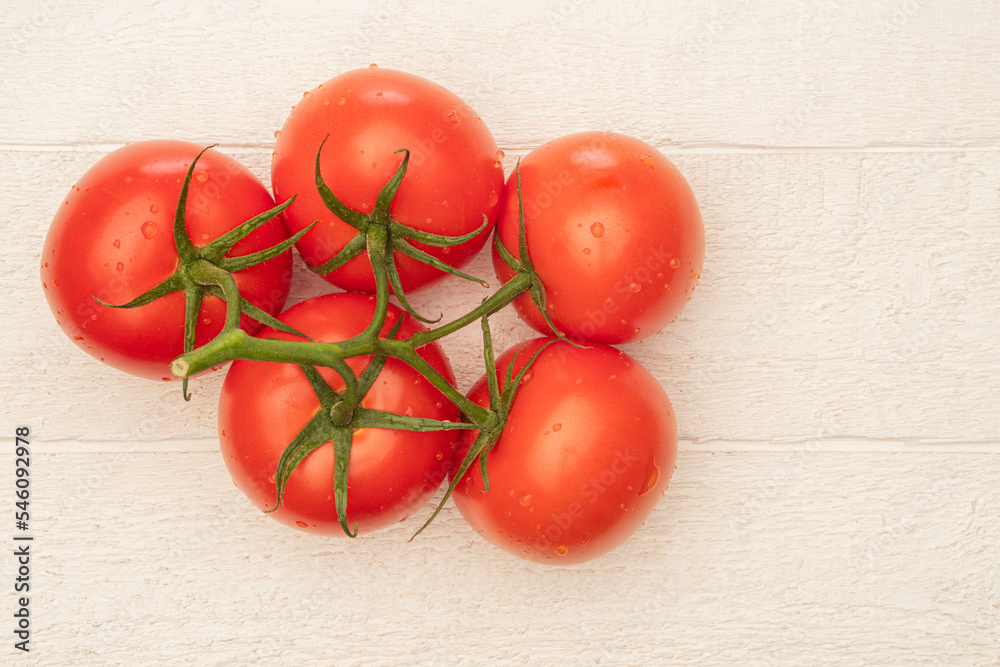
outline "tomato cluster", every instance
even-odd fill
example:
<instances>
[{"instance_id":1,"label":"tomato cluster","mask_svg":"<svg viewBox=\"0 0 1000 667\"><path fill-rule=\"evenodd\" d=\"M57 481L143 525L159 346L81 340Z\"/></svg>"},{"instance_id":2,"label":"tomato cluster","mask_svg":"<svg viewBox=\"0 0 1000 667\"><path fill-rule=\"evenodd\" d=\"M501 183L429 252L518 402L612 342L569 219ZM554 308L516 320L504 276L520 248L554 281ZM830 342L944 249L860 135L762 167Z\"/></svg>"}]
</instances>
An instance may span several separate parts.
<instances>
[{"instance_id":1,"label":"tomato cluster","mask_svg":"<svg viewBox=\"0 0 1000 667\"><path fill-rule=\"evenodd\" d=\"M504 183L503 155L481 118L455 94L421 77L373 67L342 74L305 93L277 135L271 167L273 197L251 172L218 151L176 141L141 142L117 150L96 164L74 186L53 221L41 257L42 284L58 323L83 350L116 368L149 379L187 378L231 361L219 402L221 452L235 483L257 507L284 524L312 533L353 536L399 522L422 508L446 479L449 489L421 532L451 497L472 528L502 549L537 562L567 564L588 561L620 545L644 522L665 490L676 463L677 427L669 399L656 379L635 360L612 346L654 335L677 316L700 277L705 236L695 196L679 171L656 149L631 137L591 131L554 139L526 155ZM431 322L412 310L406 295L452 275L479 281L462 270L490 239L499 290L472 311L444 325ZM439 339L478 320L482 328L485 374L467 393L460 392ZM494 358L488 318L509 304L541 337L521 343ZM282 312L291 282L293 244L307 267L344 291L306 300Z\"/></svg>"}]
</instances>

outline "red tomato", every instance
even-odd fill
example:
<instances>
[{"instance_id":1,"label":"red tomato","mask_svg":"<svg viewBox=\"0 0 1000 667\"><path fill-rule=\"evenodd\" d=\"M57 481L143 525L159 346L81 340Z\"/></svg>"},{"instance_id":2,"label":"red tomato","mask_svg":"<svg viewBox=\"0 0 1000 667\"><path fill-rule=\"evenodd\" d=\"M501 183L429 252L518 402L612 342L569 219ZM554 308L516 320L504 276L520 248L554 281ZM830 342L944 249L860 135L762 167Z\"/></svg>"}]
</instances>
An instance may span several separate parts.
<instances>
[{"instance_id":1,"label":"red tomato","mask_svg":"<svg viewBox=\"0 0 1000 667\"><path fill-rule=\"evenodd\" d=\"M679 314L699 279L704 253L704 229L697 202L686 180L666 157L649 145L629 137L611 133L585 132L552 140L528 154L520 163L527 247L532 262L546 289L548 314L557 328L568 336L612 344L636 341L659 331ZM501 242L518 258L518 196L516 173L510 175L497 230ZM515 309L524 321L541 333L552 333L529 296L523 293L515 302ZM494 249L493 262L498 277L506 283L514 274Z\"/></svg>"},{"instance_id":2,"label":"red tomato","mask_svg":"<svg viewBox=\"0 0 1000 667\"><path fill-rule=\"evenodd\" d=\"M282 200L297 194L296 201L283 213L290 230L297 232L316 220L320 223L297 243L300 254L312 266L321 265L340 250L358 232L327 210L315 185L315 160L322 140L329 135L322 152L321 171L328 188L349 208L370 215L377 196L402 162L401 147L412 152L407 170L390 209L393 219L410 227L435 234L455 236L473 232L482 225L484 213L490 226L470 241L448 248L414 245L456 268L463 266L482 248L496 219L504 186L502 165L494 139L478 115L456 95L429 80L402 72L377 67L346 72L311 90L296 104L277 137L272 163L272 182L275 195ZM375 292L375 282L366 252L324 277L344 289ZM395 257L404 292L443 278L445 273L396 252Z\"/></svg>"},{"instance_id":3,"label":"red tomato","mask_svg":"<svg viewBox=\"0 0 1000 667\"><path fill-rule=\"evenodd\" d=\"M95 302L94 296L107 303L124 304L155 286L172 274L179 263L173 236L174 215L186 170L202 147L180 141L148 141L126 145L100 160L80 178L60 207L46 237L41 262L41 277L47 300L61 327L74 342L92 356L127 373L151 379L172 379L168 363L183 352L185 297L180 291L133 309L113 309ZM235 160L214 150L207 150L198 161L187 199L186 224L191 241L199 247L275 205L268 191L254 175ZM291 252L234 274L242 296L270 314L279 313L287 298L292 274ZM282 221L273 219L235 245L228 256L246 255L275 245L288 238ZM225 320L225 302L211 295L203 302L198 319L196 344L200 346L219 333ZM243 315L241 326L252 334L262 325Z\"/></svg>"},{"instance_id":4,"label":"red tomato","mask_svg":"<svg viewBox=\"0 0 1000 667\"><path fill-rule=\"evenodd\" d=\"M220 440L223 457L236 486L261 510L274 508L277 464L287 445L317 411L320 404L301 369L295 364L246 361L232 363L222 389L219 413ZM351 528L357 520L360 535L404 520L428 501L449 470L456 438L454 431L418 432L369 428L355 431L349 464L347 518ZM284 524L307 532L343 536L334 501L334 447L329 441L308 454L288 478L280 509L268 515ZM373 409L441 420L457 421L460 412L436 388L404 362L389 358L361 406ZM290 308L279 319L319 342L338 342L362 332L375 312L375 298L369 294L337 293L315 297ZM451 366L437 342L420 348L419 354L452 383ZM407 315L397 336L404 339L423 328ZM321 369L321 373L335 391L343 388L343 381L330 369ZM381 336L385 336L402 312L392 304ZM291 335L268 328L259 337L301 341ZM361 373L371 357L357 357L347 361L357 374Z\"/></svg>"},{"instance_id":5,"label":"red tomato","mask_svg":"<svg viewBox=\"0 0 1000 667\"><path fill-rule=\"evenodd\" d=\"M664 492L675 467L677 444L676 422L670 401L657 380L635 360L619 350L599 344L584 349L557 341L542 351L522 380L501 437L486 458L490 489L485 493L477 459L454 489L453 498L463 516L480 535L505 551L536 562L565 565L591 560L622 544L645 521ZM507 368L513 362L512 378L548 339L536 339L511 348L496 360L501 389ZM484 407L489 402L485 375L470 391L469 397ZM478 432L464 430L454 462L457 466Z\"/></svg>"}]
</instances>

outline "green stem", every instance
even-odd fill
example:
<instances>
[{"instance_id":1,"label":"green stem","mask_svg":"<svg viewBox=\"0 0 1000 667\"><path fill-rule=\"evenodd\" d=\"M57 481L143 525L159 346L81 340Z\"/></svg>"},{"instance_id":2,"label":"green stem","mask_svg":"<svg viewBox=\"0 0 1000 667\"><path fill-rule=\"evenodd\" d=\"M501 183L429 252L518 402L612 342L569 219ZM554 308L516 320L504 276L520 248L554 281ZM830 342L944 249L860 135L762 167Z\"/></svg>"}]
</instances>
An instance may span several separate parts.
<instances>
[{"instance_id":1,"label":"green stem","mask_svg":"<svg viewBox=\"0 0 1000 667\"><path fill-rule=\"evenodd\" d=\"M425 332L419 332L405 340L412 344L415 349L451 334L480 319L485 315L490 315L504 308L523 292L530 288L532 283L530 275L525 273L519 273L479 306L475 309L453 321Z\"/></svg>"}]
</instances>

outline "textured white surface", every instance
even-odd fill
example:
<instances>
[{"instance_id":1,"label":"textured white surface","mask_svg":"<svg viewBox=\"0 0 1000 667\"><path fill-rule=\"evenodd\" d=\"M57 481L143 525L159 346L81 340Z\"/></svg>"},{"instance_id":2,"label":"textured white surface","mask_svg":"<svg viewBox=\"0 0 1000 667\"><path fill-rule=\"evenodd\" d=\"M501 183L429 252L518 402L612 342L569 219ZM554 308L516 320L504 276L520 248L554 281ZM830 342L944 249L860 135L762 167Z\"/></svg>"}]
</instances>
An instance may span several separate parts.
<instances>
[{"instance_id":1,"label":"textured white surface","mask_svg":"<svg viewBox=\"0 0 1000 667\"><path fill-rule=\"evenodd\" d=\"M33 429L33 651L21 656L1 624L3 664L482 664L999 664L1000 660L1000 371L1000 8L979 1L801 2L509 2L489 7L462 3L322 2L90 3L43 0L0 5L0 205L4 359L0 359L3 432L25 423ZM677 410L683 451L672 487L645 527L621 549L584 567L552 570L514 560L479 540L450 505L430 532L408 544L409 525L352 542L303 536L260 516L231 484L215 448L215 408L221 373L198 382L193 402L183 405L176 389L107 370L67 342L49 313L38 284L37 260L48 222L69 186L99 157L125 142L158 136L218 143L266 180L273 133L301 92L339 72L371 62L423 74L451 88L477 109L512 162L542 141L580 129L613 129L639 137L661 148L689 178L702 206L709 241L703 280L683 316L662 334L626 348L662 381ZM449 282L447 289L414 296L418 308L455 315L481 299L481 289ZM478 376L476 330L444 341L463 388ZM531 334L507 312L494 324L501 348ZM3 545L4 618L14 610L12 549ZM329 288L300 270L294 287L296 301ZM13 504L13 476L0 474L0 497ZM472 268L490 274L486 256Z\"/></svg>"}]
</instances>

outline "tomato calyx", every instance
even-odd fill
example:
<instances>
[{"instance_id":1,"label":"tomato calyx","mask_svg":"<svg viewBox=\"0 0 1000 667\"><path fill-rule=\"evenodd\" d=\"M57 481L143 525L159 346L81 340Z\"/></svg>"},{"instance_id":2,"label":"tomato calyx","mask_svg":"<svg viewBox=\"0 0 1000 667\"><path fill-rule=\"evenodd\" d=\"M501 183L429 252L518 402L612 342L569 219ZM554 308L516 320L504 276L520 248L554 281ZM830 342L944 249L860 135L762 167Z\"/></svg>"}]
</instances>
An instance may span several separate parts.
<instances>
[{"instance_id":1,"label":"tomato calyx","mask_svg":"<svg viewBox=\"0 0 1000 667\"><path fill-rule=\"evenodd\" d=\"M275 258L290 249L316 222L282 242L263 250L246 255L233 257L227 255L234 245L277 216L294 201L294 197L242 223L204 246L195 246L189 237L186 224L186 207L188 192L197 162L203 153L216 145L210 145L201 150L193 159L183 181L174 216L173 236L178 258L177 266L173 274L150 289L124 304L110 304L94 296L94 300L106 307L126 309L140 307L173 292L184 291L185 298L184 352L194 350L199 310L206 295L218 297L229 303L238 304L236 308L227 308L226 324L224 330L238 328L240 312L265 325L295 334L299 333L252 303L240 297L232 274ZM190 400L187 376L182 385L184 400Z\"/></svg>"},{"instance_id":2,"label":"tomato calyx","mask_svg":"<svg viewBox=\"0 0 1000 667\"><path fill-rule=\"evenodd\" d=\"M550 340L539 347L515 376L513 370L519 350L507 366L502 390L500 389L491 334L487 316L482 316L483 347L490 407L491 423L479 429L478 435L455 470L454 475L443 497L429 518L411 537L411 541L432 523L454 491L461 479L474 462L478 459L484 486L483 492L489 492L489 481L487 469L487 457L500 438L507 421L519 388L534 362L547 347L556 341Z\"/></svg>"},{"instance_id":3,"label":"tomato calyx","mask_svg":"<svg viewBox=\"0 0 1000 667\"><path fill-rule=\"evenodd\" d=\"M319 195L329 211L358 232L339 252L319 266L309 266L310 270L322 276L341 267L370 248L372 230L381 228L386 234L386 251L381 258L368 254L374 271L384 270L389 284L404 310L419 321L430 323L440 321L427 319L416 313L407 300L395 262L395 251L439 270L487 286L487 282L449 265L432 255L414 246L411 241L434 247L450 247L465 243L484 231L490 225L487 217L483 214L483 224L477 229L464 235L452 236L435 234L415 229L399 222L391 216L390 207L408 167L410 151L403 147L394 152L404 154L402 162L388 182L380 190L371 215L353 210L342 202L327 185L321 174L320 159L327 136L322 141L317 152L315 166L315 182ZM376 272L376 285L380 281Z\"/></svg>"},{"instance_id":4,"label":"tomato calyx","mask_svg":"<svg viewBox=\"0 0 1000 667\"><path fill-rule=\"evenodd\" d=\"M387 355L376 355L357 377L345 362L331 365L345 383L344 392L336 392L313 365L298 364L320 402L319 409L287 446L279 459L275 476L276 498L274 507L264 512L275 512L280 506L291 474L310 452L330 441L334 449L334 498L339 522L346 535L353 538L358 535L358 525L356 520L352 529L347 521L348 478L351 449L355 430L365 428L382 428L422 432L479 428L473 424L432 419L392 413L363 407L359 404L374 384L387 359ZM403 321L400 317L389 334L388 339L395 338Z\"/></svg>"},{"instance_id":5,"label":"tomato calyx","mask_svg":"<svg viewBox=\"0 0 1000 667\"><path fill-rule=\"evenodd\" d=\"M582 347L577 343L567 338L564 333L557 328L551 319L548 310L545 287L530 258L526 240L524 209L519 166L519 162L515 167L518 197L518 252L519 258L514 256L504 245L498 232L494 234L494 246L499 256L503 262L520 276L527 276L530 280L528 291L532 300L555 337L577 347Z\"/></svg>"}]
</instances>

